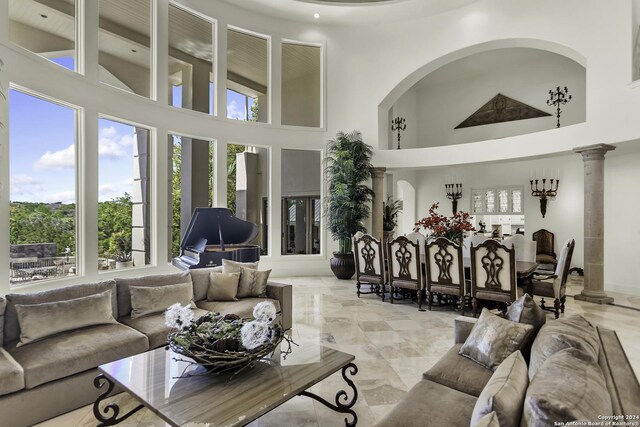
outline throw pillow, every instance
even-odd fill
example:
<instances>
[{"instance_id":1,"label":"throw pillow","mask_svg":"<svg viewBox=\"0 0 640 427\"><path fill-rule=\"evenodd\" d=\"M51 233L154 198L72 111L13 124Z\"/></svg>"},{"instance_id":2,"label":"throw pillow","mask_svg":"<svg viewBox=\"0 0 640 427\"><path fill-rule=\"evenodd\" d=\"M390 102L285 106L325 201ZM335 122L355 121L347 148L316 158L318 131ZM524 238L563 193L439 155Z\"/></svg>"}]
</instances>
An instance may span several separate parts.
<instances>
[{"instance_id":1,"label":"throw pillow","mask_svg":"<svg viewBox=\"0 0 640 427\"><path fill-rule=\"evenodd\" d=\"M225 259L222 259L222 272L227 273L239 273L242 266L243 267L248 268L256 270L258 267L259 261L253 262L249 262L243 263Z\"/></svg>"},{"instance_id":2,"label":"throw pillow","mask_svg":"<svg viewBox=\"0 0 640 427\"><path fill-rule=\"evenodd\" d=\"M478 320L472 329L467 339L460 349L459 354L472 360L489 369L494 370L513 352L520 349L529 335L533 330L533 326L531 325L512 322L496 315L484 308Z\"/></svg>"},{"instance_id":3,"label":"throw pillow","mask_svg":"<svg viewBox=\"0 0 640 427\"><path fill-rule=\"evenodd\" d=\"M533 332L529 335L527 340L522 349L522 353L526 360L529 360L530 348L539 330L546 323L546 315L543 309L539 307L530 295L526 293L508 307L506 318L512 321L521 323L533 325Z\"/></svg>"},{"instance_id":4,"label":"throw pillow","mask_svg":"<svg viewBox=\"0 0 640 427\"><path fill-rule=\"evenodd\" d=\"M179 303L184 306L193 303L193 287L191 282L162 286L130 286L129 289L131 296L131 304L132 308L131 315L131 320L136 318L155 313L164 312L167 308L176 303Z\"/></svg>"},{"instance_id":5,"label":"throw pillow","mask_svg":"<svg viewBox=\"0 0 640 427\"><path fill-rule=\"evenodd\" d=\"M527 365L520 351L515 351L499 365L479 396L474 407L471 419L471 425L478 425L483 417L491 413L495 413L501 427L519 427L522 414L522 409L529 382Z\"/></svg>"},{"instance_id":6,"label":"throw pillow","mask_svg":"<svg viewBox=\"0 0 640 427\"><path fill-rule=\"evenodd\" d=\"M531 355L529 363L529 376L530 380L549 357L563 349L570 348L576 348L581 350L590 356L593 362L597 364L600 347L599 340L596 329L583 317L579 315L575 315L562 318L545 324L538 333L531 347Z\"/></svg>"},{"instance_id":7,"label":"throw pillow","mask_svg":"<svg viewBox=\"0 0 640 427\"><path fill-rule=\"evenodd\" d=\"M194 290L194 302L201 301L207 299L207 292L209 287L210 281L210 275L212 271L218 272L222 272L222 266L217 266L215 267L192 269L188 271L191 276Z\"/></svg>"},{"instance_id":8,"label":"throw pillow","mask_svg":"<svg viewBox=\"0 0 640 427\"><path fill-rule=\"evenodd\" d=\"M481 418L480 418L476 424L471 423L471 427L501 427L496 412L492 412L488 414L487 414Z\"/></svg>"},{"instance_id":9,"label":"throw pillow","mask_svg":"<svg viewBox=\"0 0 640 427\"><path fill-rule=\"evenodd\" d=\"M63 332L94 325L117 323L113 316L112 299L112 289L93 295L61 301L27 305L17 304L15 306L21 331L20 340L17 347Z\"/></svg>"},{"instance_id":10,"label":"throw pillow","mask_svg":"<svg viewBox=\"0 0 640 427\"><path fill-rule=\"evenodd\" d=\"M220 273L215 271L210 273L210 280L207 295L207 301L235 301L237 300L236 296L238 291L238 287L240 278L240 273Z\"/></svg>"},{"instance_id":11,"label":"throw pillow","mask_svg":"<svg viewBox=\"0 0 640 427\"><path fill-rule=\"evenodd\" d=\"M266 297L266 291L267 283L271 270L260 271L250 268L240 267L241 274L240 275L240 279L238 287L237 298L254 297Z\"/></svg>"},{"instance_id":12,"label":"throw pillow","mask_svg":"<svg viewBox=\"0 0 640 427\"><path fill-rule=\"evenodd\" d=\"M607 388L604 376L597 362L592 361L592 356L585 352L576 348L567 348L556 353L548 358L532 379L526 394L523 410L522 425L564 425L568 422L578 420L598 420L598 416L613 413L610 395Z\"/></svg>"}]
</instances>

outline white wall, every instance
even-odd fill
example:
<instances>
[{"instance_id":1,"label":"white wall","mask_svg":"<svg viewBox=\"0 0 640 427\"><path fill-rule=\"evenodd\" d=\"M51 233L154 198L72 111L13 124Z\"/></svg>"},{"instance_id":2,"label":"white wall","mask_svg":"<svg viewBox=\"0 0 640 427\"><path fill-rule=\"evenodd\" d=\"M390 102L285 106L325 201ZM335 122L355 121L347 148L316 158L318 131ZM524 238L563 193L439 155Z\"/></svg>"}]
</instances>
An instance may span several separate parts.
<instances>
[{"instance_id":1,"label":"white wall","mask_svg":"<svg viewBox=\"0 0 640 427\"><path fill-rule=\"evenodd\" d=\"M446 177L453 174L459 177L463 185L463 196L458 202L458 210L469 212L471 205L471 188L476 188L517 185L524 185L525 192L524 197L525 235L528 239L532 239L532 233L542 228L548 229L556 235L555 245L557 254L563 242L570 238L574 238L576 242L572 263L573 266L583 266L583 204L583 165L580 155L570 155L536 160L489 164L483 164L460 167L443 168L418 171L416 214L417 220L427 216L429 207L436 202L440 203L439 213L449 216L452 215L451 201L447 199L444 186ZM561 180L556 200L549 200L545 219L541 216L538 198L531 196L529 180L532 172L537 171L541 175L543 168L556 170L560 169Z\"/></svg>"},{"instance_id":2,"label":"white wall","mask_svg":"<svg viewBox=\"0 0 640 427\"><path fill-rule=\"evenodd\" d=\"M414 147L440 146L502 138L556 128L555 108L547 106L546 101L549 97L548 90L568 86L572 99L568 104L562 107L561 124L563 128L586 120L585 68L570 59L553 53L530 49L501 49L475 55L445 66L447 71L456 72L459 67L468 67L471 71L460 74L468 76L462 80L435 82L428 76L399 99L394 108L415 104L414 120L409 121L408 128L415 129L409 138L418 138ZM455 129L461 123L499 93L506 96L553 115L551 116ZM494 68L482 68L482 75L473 69L474 61L493 62ZM442 75L443 70L438 70L438 74Z\"/></svg>"}]
</instances>

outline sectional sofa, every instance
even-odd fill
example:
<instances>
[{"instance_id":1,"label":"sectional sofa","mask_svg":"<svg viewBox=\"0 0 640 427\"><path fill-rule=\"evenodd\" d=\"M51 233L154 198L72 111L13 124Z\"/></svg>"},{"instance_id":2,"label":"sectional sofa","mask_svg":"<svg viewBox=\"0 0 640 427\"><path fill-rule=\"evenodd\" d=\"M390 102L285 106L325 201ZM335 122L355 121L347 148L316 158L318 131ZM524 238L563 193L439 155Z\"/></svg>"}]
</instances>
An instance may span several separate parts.
<instances>
[{"instance_id":1,"label":"sectional sofa","mask_svg":"<svg viewBox=\"0 0 640 427\"><path fill-rule=\"evenodd\" d=\"M375 427L476 426L554 426L576 419L578 425L625 425L612 423L638 422L637 418L628 418L640 415L640 386L615 332L601 327L595 327L580 316L571 316L558 320L550 320L540 328L531 346L528 361L522 359L525 381L520 380L520 394L512 382L502 380L497 368L495 372L458 353L467 340L477 319L460 317L455 320L454 333L454 345ZM488 412L486 416L478 419L478 410ZM510 373L516 370L511 365ZM488 404L494 408L485 409Z\"/></svg>"},{"instance_id":2,"label":"sectional sofa","mask_svg":"<svg viewBox=\"0 0 640 427\"><path fill-rule=\"evenodd\" d=\"M221 267L168 274L118 279L71 286L38 293L10 294L0 299L0 405L0 426L15 427L32 425L91 403L97 398L98 390L92 385L99 365L165 345L168 329L164 324L164 313L158 313L132 319L130 287L163 287L187 282L192 283L196 317L209 311L237 314L242 317L251 317L254 305L266 299L272 301L276 307L283 329L290 329L292 324L292 291L290 285L267 281L266 298L243 298L236 301L207 302L210 273ZM113 323L82 327L64 332L23 345L19 344L21 335L16 306L68 301L105 294L110 293ZM82 313L60 311L57 321L70 322L82 317Z\"/></svg>"}]
</instances>

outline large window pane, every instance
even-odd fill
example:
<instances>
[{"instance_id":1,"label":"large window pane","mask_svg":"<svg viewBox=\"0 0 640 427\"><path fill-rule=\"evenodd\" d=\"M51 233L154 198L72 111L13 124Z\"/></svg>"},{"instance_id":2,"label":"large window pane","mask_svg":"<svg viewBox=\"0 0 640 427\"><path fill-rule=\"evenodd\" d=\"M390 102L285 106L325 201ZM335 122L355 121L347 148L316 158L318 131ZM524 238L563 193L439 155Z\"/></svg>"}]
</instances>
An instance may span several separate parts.
<instances>
[{"instance_id":1,"label":"large window pane","mask_svg":"<svg viewBox=\"0 0 640 427\"><path fill-rule=\"evenodd\" d=\"M151 0L99 0L99 73L100 81L123 90L149 98L151 91Z\"/></svg>"},{"instance_id":2,"label":"large window pane","mask_svg":"<svg viewBox=\"0 0 640 427\"><path fill-rule=\"evenodd\" d=\"M169 185L169 196L170 206L168 211L170 228L169 233L171 243L169 259L180 255L180 244L184 233L190 221L193 210L197 207L212 207L213 193L213 141L198 140L170 133L168 141L169 145L169 167L172 172ZM206 155L200 155L204 151Z\"/></svg>"},{"instance_id":3,"label":"large window pane","mask_svg":"<svg viewBox=\"0 0 640 427\"><path fill-rule=\"evenodd\" d=\"M268 104L268 72L269 62L268 58L269 46L268 39L249 34L233 29L227 29L227 89L227 118L265 123L269 121Z\"/></svg>"},{"instance_id":4,"label":"large window pane","mask_svg":"<svg viewBox=\"0 0 640 427\"><path fill-rule=\"evenodd\" d=\"M282 43L282 124L287 125L314 127L321 127L321 47L290 43Z\"/></svg>"},{"instance_id":5,"label":"large window pane","mask_svg":"<svg viewBox=\"0 0 640 427\"><path fill-rule=\"evenodd\" d=\"M9 94L10 122L10 249L10 283L17 284L71 275L76 273L76 124L76 110L12 89Z\"/></svg>"},{"instance_id":6,"label":"large window pane","mask_svg":"<svg viewBox=\"0 0 640 427\"><path fill-rule=\"evenodd\" d=\"M228 173L227 196L227 205L234 215L241 219L251 222L259 226L259 233L255 240L252 244L260 245L262 255L268 255L268 218L267 214L268 202L269 174L269 149L258 147L229 144L227 150L227 169Z\"/></svg>"},{"instance_id":7,"label":"large window pane","mask_svg":"<svg viewBox=\"0 0 640 427\"><path fill-rule=\"evenodd\" d=\"M187 11L177 6L169 4L169 82L171 87L169 104L179 108L183 108L213 114L213 67L214 53L213 46L214 24Z\"/></svg>"},{"instance_id":8,"label":"large window pane","mask_svg":"<svg viewBox=\"0 0 640 427\"><path fill-rule=\"evenodd\" d=\"M146 265L150 263L150 152L150 130L145 128L107 119L99 119L99 184L98 231L99 269L104 270Z\"/></svg>"},{"instance_id":9,"label":"large window pane","mask_svg":"<svg viewBox=\"0 0 640 427\"><path fill-rule=\"evenodd\" d=\"M71 70L76 70L76 37L75 0L44 1L26 0L9 0L9 37L12 42L51 60L60 65Z\"/></svg>"},{"instance_id":10,"label":"large window pane","mask_svg":"<svg viewBox=\"0 0 640 427\"><path fill-rule=\"evenodd\" d=\"M319 152L302 150L282 149L282 176L281 180L282 190L282 255L305 254L320 254L320 231L321 209L320 197L321 183L321 157Z\"/></svg>"}]
</instances>

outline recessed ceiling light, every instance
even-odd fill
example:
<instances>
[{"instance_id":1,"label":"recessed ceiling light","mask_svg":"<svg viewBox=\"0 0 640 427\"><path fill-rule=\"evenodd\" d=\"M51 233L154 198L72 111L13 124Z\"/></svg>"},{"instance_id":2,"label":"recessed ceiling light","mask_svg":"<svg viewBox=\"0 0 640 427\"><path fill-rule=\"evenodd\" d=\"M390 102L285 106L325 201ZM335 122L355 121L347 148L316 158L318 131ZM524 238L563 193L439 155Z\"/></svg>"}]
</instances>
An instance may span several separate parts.
<instances>
[{"instance_id":1,"label":"recessed ceiling light","mask_svg":"<svg viewBox=\"0 0 640 427\"><path fill-rule=\"evenodd\" d=\"M45 19L49 17L48 16L44 14L40 14L40 17Z\"/></svg>"},{"instance_id":2,"label":"recessed ceiling light","mask_svg":"<svg viewBox=\"0 0 640 427\"><path fill-rule=\"evenodd\" d=\"M320 14L318 13L316 13L313 15L315 19L319 19L320 18Z\"/></svg>"},{"instance_id":3,"label":"recessed ceiling light","mask_svg":"<svg viewBox=\"0 0 640 427\"><path fill-rule=\"evenodd\" d=\"M135 49L131 49L132 54L133 53L136 53L138 51Z\"/></svg>"}]
</instances>

